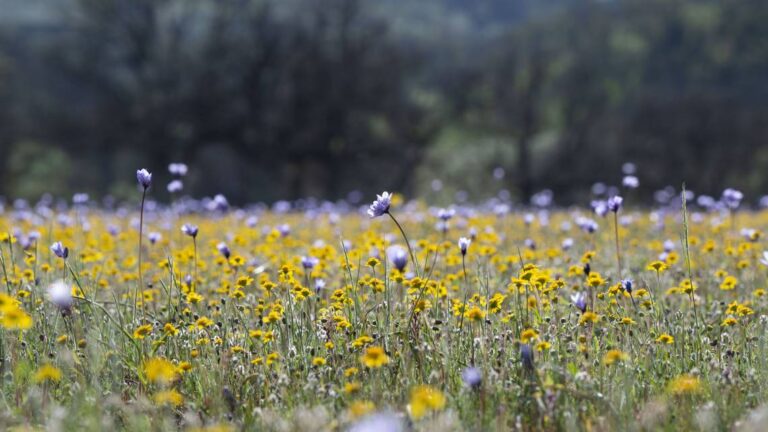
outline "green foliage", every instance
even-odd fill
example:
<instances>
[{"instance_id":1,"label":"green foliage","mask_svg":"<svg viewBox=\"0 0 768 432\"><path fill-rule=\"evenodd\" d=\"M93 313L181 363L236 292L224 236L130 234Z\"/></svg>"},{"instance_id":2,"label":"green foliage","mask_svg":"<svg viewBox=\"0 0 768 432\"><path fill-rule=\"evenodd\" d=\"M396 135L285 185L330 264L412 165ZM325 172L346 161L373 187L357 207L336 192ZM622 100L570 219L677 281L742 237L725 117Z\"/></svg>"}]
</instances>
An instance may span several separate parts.
<instances>
[{"instance_id":1,"label":"green foliage","mask_svg":"<svg viewBox=\"0 0 768 432\"><path fill-rule=\"evenodd\" d=\"M56 196L63 196L69 193L69 180L72 173L72 164L70 158L66 152L58 148L35 142L25 141L16 143L12 148L7 163L7 170L6 175L9 194L15 197L32 199L37 198L46 193Z\"/></svg>"}]
</instances>

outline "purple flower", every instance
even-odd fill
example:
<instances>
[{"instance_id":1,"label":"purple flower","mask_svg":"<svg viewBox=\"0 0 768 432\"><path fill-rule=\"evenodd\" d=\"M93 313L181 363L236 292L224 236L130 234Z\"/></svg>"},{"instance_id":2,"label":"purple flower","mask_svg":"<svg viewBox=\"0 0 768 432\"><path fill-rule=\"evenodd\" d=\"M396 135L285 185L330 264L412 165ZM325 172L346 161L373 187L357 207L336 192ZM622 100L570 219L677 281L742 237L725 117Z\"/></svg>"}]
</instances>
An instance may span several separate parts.
<instances>
[{"instance_id":1,"label":"purple flower","mask_svg":"<svg viewBox=\"0 0 768 432\"><path fill-rule=\"evenodd\" d=\"M632 175L628 175L623 178L623 179L622 183L625 188L631 189L635 189L639 187L639 181L637 177Z\"/></svg>"},{"instance_id":2,"label":"purple flower","mask_svg":"<svg viewBox=\"0 0 768 432\"><path fill-rule=\"evenodd\" d=\"M728 188L723 191L722 198L723 203L730 209L733 210L739 207L740 203L743 198L743 194L739 191L731 188Z\"/></svg>"},{"instance_id":3,"label":"purple flower","mask_svg":"<svg viewBox=\"0 0 768 432\"><path fill-rule=\"evenodd\" d=\"M169 172L173 175L182 176L186 175L188 170L188 168L186 164L182 163L171 163L168 167Z\"/></svg>"},{"instance_id":4,"label":"purple flower","mask_svg":"<svg viewBox=\"0 0 768 432\"><path fill-rule=\"evenodd\" d=\"M197 236L198 232L198 227L195 225L189 224L185 224L181 227L181 231L185 234L194 238Z\"/></svg>"},{"instance_id":5,"label":"purple flower","mask_svg":"<svg viewBox=\"0 0 768 432\"><path fill-rule=\"evenodd\" d=\"M322 289L325 288L326 284L325 280L319 278L315 280L315 290L316 294L319 294Z\"/></svg>"},{"instance_id":6,"label":"purple flower","mask_svg":"<svg viewBox=\"0 0 768 432\"><path fill-rule=\"evenodd\" d=\"M87 203L89 199L89 195L86 193L77 193L73 195L73 203L77 205L81 205Z\"/></svg>"},{"instance_id":7,"label":"purple flower","mask_svg":"<svg viewBox=\"0 0 768 432\"><path fill-rule=\"evenodd\" d=\"M217 244L217 250L227 259L229 259L231 255L231 251L225 242L221 242Z\"/></svg>"},{"instance_id":8,"label":"purple flower","mask_svg":"<svg viewBox=\"0 0 768 432\"><path fill-rule=\"evenodd\" d=\"M591 206L596 214L601 217L605 216L608 213L609 209L607 202L602 200L596 200L591 202Z\"/></svg>"},{"instance_id":9,"label":"purple flower","mask_svg":"<svg viewBox=\"0 0 768 432\"><path fill-rule=\"evenodd\" d=\"M177 180L173 180L167 185L167 189L169 193L173 193L180 192L183 188L183 184L181 180L175 179Z\"/></svg>"},{"instance_id":10,"label":"purple flower","mask_svg":"<svg viewBox=\"0 0 768 432\"><path fill-rule=\"evenodd\" d=\"M523 365L526 369L532 370L534 368L533 361L533 350L529 344L523 344L520 349L521 353L521 358Z\"/></svg>"},{"instance_id":11,"label":"purple flower","mask_svg":"<svg viewBox=\"0 0 768 432\"><path fill-rule=\"evenodd\" d=\"M387 249L387 255L389 259L398 271L402 272L406 266L408 261L408 255L405 249L399 246L392 246Z\"/></svg>"},{"instance_id":12,"label":"purple flower","mask_svg":"<svg viewBox=\"0 0 768 432\"><path fill-rule=\"evenodd\" d=\"M562 249L566 251L571 249L572 248L574 244L574 240L570 237L563 240L561 245Z\"/></svg>"},{"instance_id":13,"label":"purple flower","mask_svg":"<svg viewBox=\"0 0 768 432\"><path fill-rule=\"evenodd\" d=\"M139 185L143 187L144 190L148 189L151 185L152 179L152 174L145 169L137 170L136 174Z\"/></svg>"},{"instance_id":14,"label":"purple flower","mask_svg":"<svg viewBox=\"0 0 768 432\"><path fill-rule=\"evenodd\" d=\"M471 243L470 239L465 237L461 237L458 242L458 245L460 249L462 255L466 255L467 251L468 248Z\"/></svg>"},{"instance_id":15,"label":"purple flower","mask_svg":"<svg viewBox=\"0 0 768 432\"><path fill-rule=\"evenodd\" d=\"M438 218L442 219L443 221L447 221L451 219L455 214L456 213L454 209L446 209L442 208L437 211Z\"/></svg>"},{"instance_id":16,"label":"purple flower","mask_svg":"<svg viewBox=\"0 0 768 432\"><path fill-rule=\"evenodd\" d=\"M155 244L156 243L162 239L162 235L160 233L156 232L151 232L148 234L148 238L151 244Z\"/></svg>"},{"instance_id":17,"label":"purple flower","mask_svg":"<svg viewBox=\"0 0 768 432\"><path fill-rule=\"evenodd\" d=\"M616 195L608 199L607 204L608 209L612 212L617 213L621 207L623 202L623 198L620 196Z\"/></svg>"},{"instance_id":18,"label":"purple flower","mask_svg":"<svg viewBox=\"0 0 768 432\"><path fill-rule=\"evenodd\" d=\"M621 281L621 284L624 290L631 295L632 294L633 286L633 280L631 279L626 279Z\"/></svg>"},{"instance_id":19,"label":"purple flower","mask_svg":"<svg viewBox=\"0 0 768 432\"><path fill-rule=\"evenodd\" d=\"M575 307L576 306L583 314L586 310L586 298L583 292L578 292L572 295L571 296L571 300Z\"/></svg>"},{"instance_id":20,"label":"purple flower","mask_svg":"<svg viewBox=\"0 0 768 432\"><path fill-rule=\"evenodd\" d=\"M473 367L469 367L464 369L462 373L462 379L464 383L467 387L475 389L480 387L482 380L482 373L479 368Z\"/></svg>"},{"instance_id":21,"label":"purple flower","mask_svg":"<svg viewBox=\"0 0 768 432\"><path fill-rule=\"evenodd\" d=\"M61 242L56 242L51 246L50 250L58 257L63 259L67 259L69 254L69 250L68 248L63 246Z\"/></svg>"},{"instance_id":22,"label":"purple flower","mask_svg":"<svg viewBox=\"0 0 768 432\"><path fill-rule=\"evenodd\" d=\"M310 271L319 263L319 259L316 258L311 256L302 256L301 261L302 267L306 270L310 270Z\"/></svg>"},{"instance_id":23,"label":"purple flower","mask_svg":"<svg viewBox=\"0 0 768 432\"><path fill-rule=\"evenodd\" d=\"M368 215L372 218L378 217L384 214L389 212L391 204L392 195L385 191L381 195L377 195L377 199L371 204L367 212Z\"/></svg>"}]
</instances>

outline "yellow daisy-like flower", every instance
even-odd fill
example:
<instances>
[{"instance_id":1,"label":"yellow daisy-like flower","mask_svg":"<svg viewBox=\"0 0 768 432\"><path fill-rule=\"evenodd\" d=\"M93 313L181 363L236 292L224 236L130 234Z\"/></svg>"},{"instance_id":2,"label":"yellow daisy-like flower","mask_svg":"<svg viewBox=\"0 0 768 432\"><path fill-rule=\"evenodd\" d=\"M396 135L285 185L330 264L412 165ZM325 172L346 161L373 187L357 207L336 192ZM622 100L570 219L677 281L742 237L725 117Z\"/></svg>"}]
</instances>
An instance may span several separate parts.
<instances>
[{"instance_id":1,"label":"yellow daisy-like flower","mask_svg":"<svg viewBox=\"0 0 768 432\"><path fill-rule=\"evenodd\" d=\"M529 344L530 342L534 340L538 337L538 333L534 330L529 328L521 332L520 339L521 343L525 344Z\"/></svg>"},{"instance_id":2,"label":"yellow daisy-like flower","mask_svg":"<svg viewBox=\"0 0 768 432\"><path fill-rule=\"evenodd\" d=\"M674 337L668 334L664 333L659 336L656 340L657 343L664 344L673 344L674 342Z\"/></svg>"},{"instance_id":3,"label":"yellow daisy-like flower","mask_svg":"<svg viewBox=\"0 0 768 432\"><path fill-rule=\"evenodd\" d=\"M178 377L178 371L176 366L166 359L158 357L152 358L146 361L144 365L144 372L148 380L154 383L163 384L169 383Z\"/></svg>"},{"instance_id":4,"label":"yellow daisy-like flower","mask_svg":"<svg viewBox=\"0 0 768 432\"><path fill-rule=\"evenodd\" d=\"M379 368L388 364L390 360L383 348L376 346L369 346L359 360L367 367L370 368Z\"/></svg>"},{"instance_id":5,"label":"yellow daisy-like flower","mask_svg":"<svg viewBox=\"0 0 768 432\"><path fill-rule=\"evenodd\" d=\"M615 363L619 363L627 361L629 358L629 356L621 350L614 349L606 352L603 358L603 362L607 367Z\"/></svg>"},{"instance_id":6,"label":"yellow daisy-like flower","mask_svg":"<svg viewBox=\"0 0 768 432\"><path fill-rule=\"evenodd\" d=\"M444 407L446 402L445 397L441 392L433 387L426 385L421 385L416 387L411 391L410 404L410 412L412 417L416 420L420 419L430 412L442 410Z\"/></svg>"},{"instance_id":7,"label":"yellow daisy-like flower","mask_svg":"<svg viewBox=\"0 0 768 432\"><path fill-rule=\"evenodd\" d=\"M62 373L60 369L50 364L47 363L40 366L35 373L32 378L35 383L55 382L59 382L62 377Z\"/></svg>"},{"instance_id":8,"label":"yellow daisy-like flower","mask_svg":"<svg viewBox=\"0 0 768 432\"><path fill-rule=\"evenodd\" d=\"M689 375L682 375L669 382L667 388L668 392L676 396L697 394L702 391L700 380L696 377Z\"/></svg>"},{"instance_id":9,"label":"yellow daisy-like flower","mask_svg":"<svg viewBox=\"0 0 768 432\"><path fill-rule=\"evenodd\" d=\"M9 310L4 311L0 320L0 324L6 329L13 330L26 330L32 327L32 317L20 308L14 308Z\"/></svg>"},{"instance_id":10,"label":"yellow daisy-like flower","mask_svg":"<svg viewBox=\"0 0 768 432\"><path fill-rule=\"evenodd\" d=\"M163 406L172 406L177 407L182 405L184 401L183 397L180 393L172 389L159 392L155 395L153 399L155 404Z\"/></svg>"},{"instance_id":11,"label":"yellow daisy-like flower","mask_svg":"<svg viewBox=\"0 0 768 432\"><path fill-rule=\"evenodd\" d=\"M150 334L151 334L153 328L151 324L146 324L138 327L134 330L133 337L140 340L143 339Z\"/></svg>"},{"instance_id":12,"label":"yellow daisy-like flower","mask_svg":"<svg viewBox=\"0 0 768 432\"><path fill-rule=\"evenodd\" d=\"M599 319L599 315L591 311L587 311L582 314L579 320L579 324L584 325L588 324L589 323L597 323Z\"/></svg>"},{"instance_id":13,"label":"yellow daisy-like flower","mask_svg":"<svg viewBox=\"0 0 768 432\"><path fill-rule=\"evenodd\" d=\"M325 358L321 357L314 357L312 360L312 365L318 367L326 365L327 362Z\"/></svg>"}]
</instances>

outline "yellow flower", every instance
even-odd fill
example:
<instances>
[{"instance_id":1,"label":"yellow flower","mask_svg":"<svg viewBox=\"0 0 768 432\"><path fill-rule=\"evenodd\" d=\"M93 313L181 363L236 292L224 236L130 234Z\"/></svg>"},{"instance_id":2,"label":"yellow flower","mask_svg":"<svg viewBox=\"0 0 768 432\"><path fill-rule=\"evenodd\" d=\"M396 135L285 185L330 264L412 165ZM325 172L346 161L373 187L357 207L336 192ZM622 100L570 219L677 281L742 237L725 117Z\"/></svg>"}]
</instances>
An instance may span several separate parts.
<instances>
[{"instance_id":1,"label":"yellow flower","mask_svg":"<svg viewBox=\"0 0 768 432\"><path fill-rule=\"evenodd\" d=\"M321 357L314 357L312 360L312 365L318 367L326 365L327 362L325 358Z\"/></svg>"},{"instance_id":2,"label":"yellow flower","mask_svg":"<svg viewBox=\"0 0 768 432\"><path fill-rule=\"evenodd\" d=\"M352 382L346 383L344 386L344 392L348 394L351 394L356 392L360 390L362 386L360 382L354 381Z\"/></svg>"},{"instance_id":3,"label":"yellow flower","mask_svg":"<svg viewBox=\"0 0 768 432\"><path fill-rule=\"evenodd\" d=\"M0 323L5 328L11 330L25 330L32 327L32 318L24 311L18 308L13 308L4 312Z\"/></svg>"},{"instance_id":4,"label":"yellow flower","mask_svg":"<svg viewBox=\"0 0 768 432\"><path fill-rule=\"evenodd\" d=\"M47 363L40 366L35 373L32 380L36 383L53 382L58 382L62 379L62 374L61 370L54 366Z\"/></svg>"},{"instance_id":5,"label":"yellow flower","mask_svg":"<svg viewBox=\"0 0 768 432\"><path fill-rule=\"evenodd\" d=\"M176 366L172 363L164 358L156 357L157 358L152 358L146 361L144 365L144 371L148 380L154 383L166 384L174 380L178 375Z\"/></svg>"},{"instance_id":6,"label":"yellow flower","mask_svg":"<svg viewBox=\"0 0 768 432\"><path fill-rule=\"evenodd\" d=\"M727 317L722 321L721 326L725 327L730 326L736 325L737 324L737 320L733 317Z\"/></svg>"},{"instance_id":7,"label":"yellow flower","mask_svg":"<svg viewBox=\"0 0 768 432\"><path fill-rule=\"evenodd\" d=\"M480 321L484 319L485 317L485 312L480 309L479 307L475 306L467 312L466 317L471 321Z\"/></svg>"},{"instance_id":8,"label":"yellow flower","mask_svg":"<svg viewBox=\"0 0 768 432\"><path fill-rule=\"evenodd\" d=\"M427 385L421 385L416 387L411 391L410 404L410 414L416 421L432 411L438 411L444 408L446 402L444 396L439 390Z\"/></svg>"},{"instance_id":9,"label":"yellow flower","mask_svg":"<svg viewBox=\"0 0 768 432\"><path fill-rule=\"evenodd\" d=\"M535 347L537 351L546 351L550 349L551 348L551 344L549 342L545 341L541 341Z\"/></svg>"},{"instance_id":10,"label":"yellow flower","mask_svg":"<svg viewBox=\"0 0 768 432\"><path fill-rule=\"evenodd\" d=\"M701 392L701 384L699 378L689 375L682 375L669 382L667 388L668 392L674 395L696 394Z\"/></svg>"},{"instance_id":11,"label":"yellow flower","mask_svg":"<svg viewBox=\"0 0 768 432\"><path fill-rule=\"evenodd\" d=\"M140 326L136 328L133 334L133 337L140 340L143 339L151 333L153 328L151 324L146 324Z\"/></svg>"},{"instance_id":12,"label":"yellow flower","mask_svg":"<svg viewBox=\"0 0 768 432\"><path fill-rule=\"evenodd\" d=\"M607 366L617 363L623 362L629 359L629 356L625 353L617 349L613 349L606 352L603 359L603 363Z\"/></svg>"},{"instance_id":13,"label":"yellow flower","mask_svg":"<svg viewBox=\"0 0 768 432\"><path fill-rule=\"evenodd\" d=\"M736 285L737 285L738 281L734 276L729 276L728 276L724 279L720 286L721 291L722 290L731 290L735 289Z\"/></svg>"},{"instance_id":14,"label":"yellow flower","mask_svg":"<svg viewBox=\"0 0 768 432\"><path fill-rule=\"evenodd\" d=\"M656 340L656 342L663 344L673 344L674 342L674 337L668 334L664 333L659 336Z\"/></svg>"},{"instance_id":15,"label":"yellow flower","mask_svg":"<svg viewBox=\"0 0 768 432\"><path fill-rule=\"evenodd\" d=\"M360 401L355 401L350 405L349 409L349 413L351 418L358 418L366 415L374 411L375 407L372 401L362 400Z\"/></svg>"},{"instance_id":16,"label":"yellow flower","mask_svg":"<svg viewBox=\"0 0 768 432\"><path fill-rule=\"evenodd\" d=\"M663 272L667 269L667 265L664 262L660 261L654 261L647 265L647 270L654 271L659 273Z\"/></svg>"},{"instance_id":17,"label":"yellow flower","mask_svg":"<svg viewBox=\"0 0 768 432\"><path fill-rule=\"evenodd\" d=\"M534 330L529 328L523 331L520 336L520 340L523 344L527 344L538 337L538 333Z\"/></svg>"},{"instance_id":18,"label":"yellow flower","mask_svg":"<svg viewBox=\"0 0 768 432\"><path fill-rule=\"evenodd\" d=\"M385 352L383 348L376 346L369 346L359 360L367 367L370 368L379 368L388 364L389 362L389 358Z\"/></svg>"},{"instance_id":19,"label":"yellow flower","mask_svg":"<svg viewBox=\"0 0 768 432\"><path fill-rule=\"evenodd\" d=\"M596 323L599 319L599 315L598 315L591 311L587 311L582 314L579 320L579 324L585 325L588 323Z\"/></svg>"},{"instance_id":20,"label":"yellow flower","mask_svg":"<svg viewBox=\"0 0 768 432\"><path fill-rule=\"evenodd\" d=\"M172 406L177 407L183 404L184 400L183 396L175 390L172 389L159 392L154 396L154 402L158 405L168 405Z\"/></svg>"}]
</instances>

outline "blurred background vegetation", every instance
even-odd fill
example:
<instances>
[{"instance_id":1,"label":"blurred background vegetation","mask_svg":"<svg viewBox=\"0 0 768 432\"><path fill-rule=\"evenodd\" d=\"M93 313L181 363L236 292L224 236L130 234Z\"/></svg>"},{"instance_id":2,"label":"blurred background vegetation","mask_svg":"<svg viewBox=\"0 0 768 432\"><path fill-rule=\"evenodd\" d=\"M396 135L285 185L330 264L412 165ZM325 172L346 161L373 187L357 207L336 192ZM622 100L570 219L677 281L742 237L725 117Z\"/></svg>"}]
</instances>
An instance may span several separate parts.
<instances>
[{"instance_id":1,"label":"blurred background vegetation","mask_svg":"<svg viewBox=\"0 0 768 432\"><path fill-rule=\"evenodd\" d=\"M637 163L642 195L669 184L677 186L684 181L697 192L716 194L729 185L757 195L768 188L768 2L741 0L0 0L0 195L33 198L47 191L62 196L77 192L124 197L133 192L135 168L145 166L156 173L156 198L166 199L167 163L181 161L191 166L184 192L197 196L224 193L232 203L305 197L342 198L355 189L368 194L386 189L448 202L461 189L478 201L506 188L518 200L549 187L560 204L582 199L594 181L620 184L622 162Z\"/></svg>"}]
</instances>

